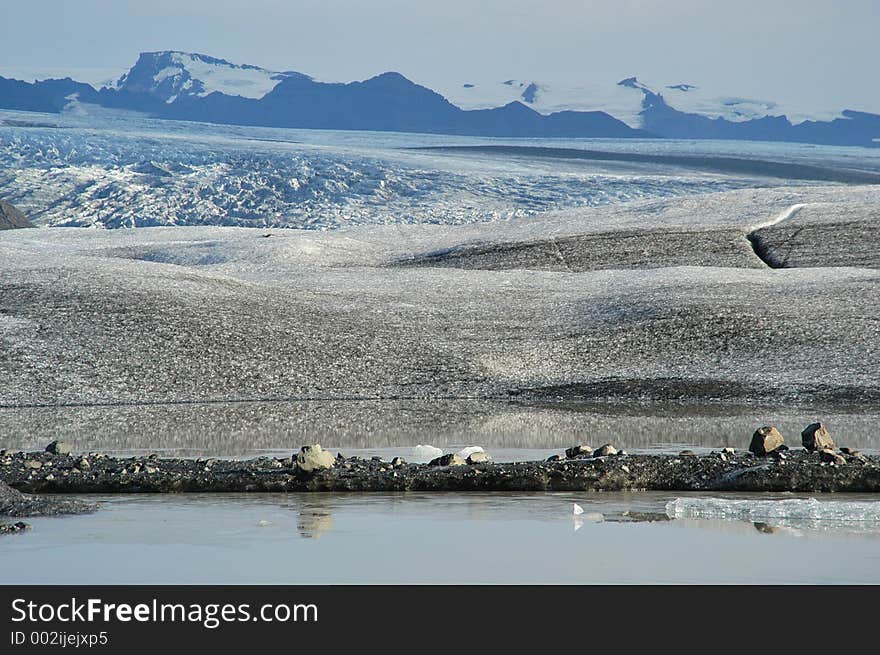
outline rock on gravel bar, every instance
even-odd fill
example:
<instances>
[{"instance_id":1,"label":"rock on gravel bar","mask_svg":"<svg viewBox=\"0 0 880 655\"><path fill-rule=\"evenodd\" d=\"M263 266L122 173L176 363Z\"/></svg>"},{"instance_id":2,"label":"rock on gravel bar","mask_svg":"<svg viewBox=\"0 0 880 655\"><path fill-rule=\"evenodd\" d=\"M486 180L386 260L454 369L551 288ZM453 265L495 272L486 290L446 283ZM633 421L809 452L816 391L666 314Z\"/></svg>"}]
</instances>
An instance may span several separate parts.
<instances>
[{"instance_id":1,"label":"rock on gravel bar","mask_svg":"<svg viewBox=\"0 0 880 655\"><path fill-rule=\"evenodd\" d=\"M453 460L418 464L339 456L329 468L305 471L291 458L260 458L248 460L212 460L210 467L202 460L143 457L119 458L96 455L70 457L45 453L15 453L0 461L0 478L19 490L36 493L300 492L322 491L345 492L443 491L619 491L624 490L713 491L880 492L880 458L842 450L829 462L827 454L800 449L788 451L785 459L719 451L701 455L623 454L534 462L501 463L490 461L473 464ZM12 507L30 504L31 511L44 505L43 513L58 513L64 505L52 505L63 501L24 499L7 491L3 497L12 499ZM27 466L26 461L41 461L40 469ZM68 507L68 511L86 511L77 504Z\"/></svg>"}]
</instances>

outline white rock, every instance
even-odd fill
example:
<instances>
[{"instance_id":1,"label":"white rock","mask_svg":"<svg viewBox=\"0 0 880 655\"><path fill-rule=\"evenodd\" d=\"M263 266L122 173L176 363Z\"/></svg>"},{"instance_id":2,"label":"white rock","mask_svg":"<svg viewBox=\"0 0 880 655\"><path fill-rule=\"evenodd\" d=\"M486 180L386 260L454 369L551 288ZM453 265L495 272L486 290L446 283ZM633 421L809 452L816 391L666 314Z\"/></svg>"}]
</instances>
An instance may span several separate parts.
<instances>
[{"instance_id":1,"label":"white rock","mask_svg":"<svg viewBox=\"0 0 880 655\"><path fill-rule=\"evenodd\" d=\"M331 468L336 460L330 451L324 451L318 443L310 446L303 446L297 455L296 459L297 467L306 472L311 472L317 470Z\"/></svg>"}]
</instances>

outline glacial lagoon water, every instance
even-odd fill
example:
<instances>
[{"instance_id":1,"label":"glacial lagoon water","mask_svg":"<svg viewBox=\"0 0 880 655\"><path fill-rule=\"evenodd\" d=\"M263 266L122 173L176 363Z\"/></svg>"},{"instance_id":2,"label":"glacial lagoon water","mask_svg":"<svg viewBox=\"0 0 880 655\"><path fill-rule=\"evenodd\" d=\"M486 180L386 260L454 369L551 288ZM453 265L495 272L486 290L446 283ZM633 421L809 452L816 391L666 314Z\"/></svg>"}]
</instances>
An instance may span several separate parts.
<instances>
[{"instance_id":1,"label":"glacial lagoon water","mask_svg":"<svg viewBox=\"0 0 880 655\"><path fill-rule=\"evenodd\" d=\"M880 502L868 494L691 494L648 492L638 493L429 494L209 494L94 496L102 507L95 515L28 519L34 530L0 539L5 582L47 584L76 583L304 583L880 583ZM347 455L403 457L419 462L414 445L430 443L448 452L470 444L481 444L498 462L543 458L577 442L613 442L633 452L676 452L684 447L700 451L726 446L744 447L754 426L772 421L792 440L818 408L721 408L561 405L452 401L245 403L145 406L0 409L0 439L5 447L33 450L61 435L79 450L128 455L155 452L165 456L232 456L289 455L301 444L316 440ZM867 451L876 451L877 414L828 411L820 415L842 442ZM585 511L575 516L575 502Z\"/></svg>"},{"instance_id":2,"label":"glacial lagoon water","mask_svg":"<svg viewBox=\"0 0 880 655\"><path fill-rule=\"evenodd\" d=\"M851 507L877 503L863 497L808 498L785 495L750 500L785 503L790 517L725 517L721 514L669 519L667 507L682 496L656 493L615 494L408 494L289 494L96 497L103 509L91 516L33 519L34 531L0 539L4 582L50 584L75 583L257 584L456 583L880 583L880 519L847 520ZM818 501L825 508L824 530L809 516ZM572 514L575 501L586 510L579 517ZM700 497L685 497L686 502L698 506ZM748 502L748 497L738 496L729 502Z\"/></svg>"}]
</instances>

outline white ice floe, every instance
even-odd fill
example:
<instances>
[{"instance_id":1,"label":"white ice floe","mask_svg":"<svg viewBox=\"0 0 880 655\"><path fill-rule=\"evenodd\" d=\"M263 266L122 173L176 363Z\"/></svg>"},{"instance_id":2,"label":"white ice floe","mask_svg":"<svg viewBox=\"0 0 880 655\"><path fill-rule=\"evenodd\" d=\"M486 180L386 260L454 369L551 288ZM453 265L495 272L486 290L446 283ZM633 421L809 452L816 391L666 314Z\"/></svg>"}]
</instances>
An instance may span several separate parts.
<instances>
[{"instance_id":1,"label":"white ice floe","mask_svg":"<svg viewBox=\"0 0 880 655\"><path fill-rule=\"evenodd\" d=\"M441 449L430 445L425 445L419 444L413 448L413 459L429 461L444 454Z\"/></svg>"},{"instance_id":2,"label":"white ice floe","mask_svg":"<svg viewBox=\"0 0 880 655\"><path fill-rule=\"evenodd\" d=\"M471 454L478 453L485 453L484 448L480 446L468 446L455 453L460 457L466 460Z\"/></svg>"},{"instance_id":3,"label":"white ice floe","mask_svg":"<svg viewBox=\"0 0 880 655\"><path fill-rule=\"evenodd\" d=\"M766 500L710 498L677 498L667 503L666 512L669 517L675 519L711 519L767 523L774 527L795 530L831 531L867 533L880 533L880 503L873 501L818 500L813 498L772 499Z\"/></svg>"},{"instance_id":4,"label":"white ice floe","mask_svg":"<svg viewBox=\"0 0 880 655\"><path fill-rule=\"evenodd\" d=\"M585 522L596 523L604 522L605 518L603 513L597 512L586 512L583 507L576 503L573 503L573 512L572 517L574 529L576 531L580 529L584 524Z\"/></svg>"}]
</instances>

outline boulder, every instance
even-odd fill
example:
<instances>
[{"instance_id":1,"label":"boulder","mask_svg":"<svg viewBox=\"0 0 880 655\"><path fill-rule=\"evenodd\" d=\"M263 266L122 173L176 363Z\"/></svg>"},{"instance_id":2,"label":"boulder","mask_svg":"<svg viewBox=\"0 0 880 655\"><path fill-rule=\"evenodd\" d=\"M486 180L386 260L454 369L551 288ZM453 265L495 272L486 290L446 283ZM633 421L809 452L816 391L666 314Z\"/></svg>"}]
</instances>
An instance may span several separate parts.
<instances>
[{"instance_id":1,"label":"boulder","mask_svg":"<svg viewBox=\"0 0 880 655\"><path fill-rule=\"evenodd\" d=\"M567 458L572 459L582 457L588 457L592 455L593 449L588 445L580 444L566 449L565 454Z\"/></svg>"},{"instance_id":2,"label":"boulder","mask_svg":"<svg viewBox=\"0 0 880 655\"><path fill-rule=\"evenodd\" d=\"M617 455L618 453L617 449L611 444L604 444L594 451L593 454L594 457L601 457L613 455Z\"/></svg>"},{"instance_id":3,"label":"boulder","mask_svg":"<svg viewBox=\"0 0 880 655\"><path fill-rule=\"evenodd\" d=\"M472 465L474 464L485 463L489 461L487 453L482 451L478 452L474 452L469 455L467 459L467 463Z\"/></svg>"},{"instance_id":4,"label":"boulder","mask_svg":"<svg viewBox=\"0 0 880 655\"><path fill-rule=\"evenodd\" d=\"M864 463L869 463L868 458L858 450L846 449L845 454L848 460L853 460L858 461ZM841 447L841 453L844 453L844 449Z\"/></svg>"},{"instance_id":5,"label":"boulder","mask_svg":"<svg viewBox=\"0 0 880 655\"><path fill-rule=\"evenodd\" d=\"M758 456L764 456L769 454L783 445L784 439L780 432L774 427L770 426L764 426L755 431L749 446L749 451Z\"/></svg>"},{"instance_id":6,"label":"boulder","mask_svg":"<svg viewBox=\"0 0 880 655\"><path fill-rule=\"evenodd\" d=\"M68 455L72 452L72 447L69 443L61 441L56 440L46 446L45 451L57 455Z\"/></svg>"},{"instance_id":7,"label":"boulder","mask_svg":"<svg viewBox=\"0 0 880 655\"><path fill-rule=\"evenodd\" d=\"M312 472L318 470L327 469L332 467L335 461L335 457L328 451L323 450L319 444L315 444L308 446L303 446L296 457L296 464L297 468L305 472Z\"/></svg>"},{"instance_id":8,"label":"boulder","mask_svg":"<svg viewBox=\"0 0 880 655\"><path fill-rule=\"evenodd\" d=\"M399 457L394 457L391 461L391 465L395 468L399 468L405 466L406 462L404 458L397 456Z\"/></svg>"},{"instance_id":9,"label":"boulder","mask_svg":"<svg viewBox=\"0 0 880 655\"><path fill-rule=\"evenodd\" d=\"M463 465L467 462L456 454L445 454L430 461L429 466L452 466Z\"/></svg>"},{"instance_id":10,"label":"boulder","mask_svg":"<svg viewBox=\"0 0 880 655\"><path fill-rule=\"evenodd\" d=\"M811 452L828 448L834 449L835 445L829 432L821 422L817 422L806 427L801 434L803 447Z\"/></svg>"},{"instance_id":11,"label":"boulder","mask_svg":"<svg viewBox=\"0 0 880 655\"><path fill-rule=\"evenodd\" d=\"M846 459L842 456L834 452L834 449L827 448L819 451L821 461L841 465L846 464Z\"/></svg>"}]
</instances>

